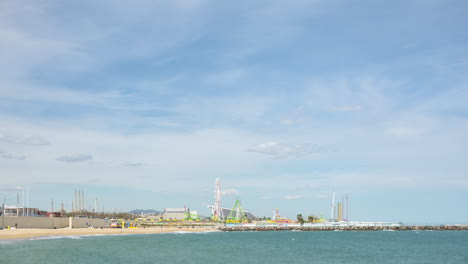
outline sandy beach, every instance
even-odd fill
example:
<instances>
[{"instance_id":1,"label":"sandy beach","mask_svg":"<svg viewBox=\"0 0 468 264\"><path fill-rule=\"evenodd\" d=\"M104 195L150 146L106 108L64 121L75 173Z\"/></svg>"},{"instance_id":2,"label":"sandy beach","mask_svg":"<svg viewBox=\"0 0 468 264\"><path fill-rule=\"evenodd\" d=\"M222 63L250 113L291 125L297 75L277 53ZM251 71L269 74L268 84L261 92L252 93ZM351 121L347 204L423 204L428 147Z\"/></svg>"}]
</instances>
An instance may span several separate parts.
<instances>
[{"instance_id":1,"label":"sandy beach","mask_svg":"<svg viewBox=\"0 0 468 264\"><path fill-rule=\"evenodd\" d=\"M64 236L95 235L118 234L141 234L164 233L176 232L180 231L189 232L195 232L218 231L215 227L198 227L194 228L190 227L162 227L164 228L157 227L154 228L137 228L131 229L109 228L100 229L86 228L78 228L70 229L72 228L52 229L8 229L0 230L0 239L8 239L29 238L33 237L54 236Z\"/></svg>"}]
</instances>

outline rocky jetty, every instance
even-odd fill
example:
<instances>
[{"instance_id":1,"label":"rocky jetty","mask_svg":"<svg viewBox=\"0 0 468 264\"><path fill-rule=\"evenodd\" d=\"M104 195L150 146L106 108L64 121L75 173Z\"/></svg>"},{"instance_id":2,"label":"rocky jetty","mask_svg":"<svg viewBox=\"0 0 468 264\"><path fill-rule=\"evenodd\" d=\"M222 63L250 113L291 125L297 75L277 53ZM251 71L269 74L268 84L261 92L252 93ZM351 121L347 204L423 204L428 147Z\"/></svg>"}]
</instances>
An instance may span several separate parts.
<instances>
[{"instance_id":1,"label":"rocky jetty","mask_svg":"<svg viewBox=\"0 0 468 264\"><path fill-rule=\"evenodd\" d=\"M422 226L418 225L403 225L399 226L342 226L338 227L326 226L223 226L218 228L219 230L224 231L452 231L468 231L468 225L426 225Z\"/></svg>"}]
</instances>

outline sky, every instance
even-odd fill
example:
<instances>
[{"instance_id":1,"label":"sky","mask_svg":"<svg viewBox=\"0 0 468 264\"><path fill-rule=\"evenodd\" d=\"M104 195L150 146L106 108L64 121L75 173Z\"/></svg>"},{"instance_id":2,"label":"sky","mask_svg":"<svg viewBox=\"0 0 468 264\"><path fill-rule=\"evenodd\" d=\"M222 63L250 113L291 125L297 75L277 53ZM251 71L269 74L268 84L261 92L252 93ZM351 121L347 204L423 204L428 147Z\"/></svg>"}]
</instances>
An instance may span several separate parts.
<instances>
[{"instance_id":1,"label":"sky","mask_svg":"<svg viewBox=\"0 0 468 264\"><path fill-rule=\"evenodd\" d=\"M6 1L0 1L0 196L7 205L17 205L18 194L28 193L28 205L50 211L52 198L56 208L63 203L66 210L71 208L74 190L83 190L87 208L94 208L95 200L99 210L162 209L187 206L209 216L207 205L214 203L215 178L221 178L224 207L230 207L240 198L244 209L258 216L272 216L272 209L278 208L281 215L295 219L297 214L329 216L333 190L338 202L347 193L349 219L357 221L388 221L408 223L468 223L468 81L468 3L464 1L343 1L339 0L235 1L182 0L178 1Z\"/></svg>"}]
</instances>

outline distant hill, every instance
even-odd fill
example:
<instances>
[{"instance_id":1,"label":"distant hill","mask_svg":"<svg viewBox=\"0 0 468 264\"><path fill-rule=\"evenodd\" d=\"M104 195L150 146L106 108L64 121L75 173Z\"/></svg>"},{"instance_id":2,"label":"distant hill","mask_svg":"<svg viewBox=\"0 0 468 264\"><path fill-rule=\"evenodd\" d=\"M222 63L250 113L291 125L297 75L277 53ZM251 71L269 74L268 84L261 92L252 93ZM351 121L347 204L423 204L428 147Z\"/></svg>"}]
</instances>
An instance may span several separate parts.
<instances>
[{"instance_id":1,"label":"distant hill","mask_svg":"<svg viewBox=\"0 0 468 264\"><path fill-rule=\"evenodd\" d=\"M162 211L158 211L153 209L136 209L129 211L131 214L135 214L139 215L143 214L144 215L159 215L163 213Z\"/></svg>"}]
</instances>

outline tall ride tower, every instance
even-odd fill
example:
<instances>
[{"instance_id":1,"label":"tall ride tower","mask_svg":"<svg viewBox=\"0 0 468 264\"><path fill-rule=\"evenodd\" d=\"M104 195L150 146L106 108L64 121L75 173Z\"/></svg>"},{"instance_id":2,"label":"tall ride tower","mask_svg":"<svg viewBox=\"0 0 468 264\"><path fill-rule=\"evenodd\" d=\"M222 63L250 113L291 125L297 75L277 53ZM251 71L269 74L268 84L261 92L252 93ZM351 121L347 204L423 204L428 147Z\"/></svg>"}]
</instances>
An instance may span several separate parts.
<instances>
[{"instance_id":1,"label":"tall ride tower","mask_svg":"<svg viewBox=\"0 0 468 264\"><path fill-rule=\"evenodd\" d=\"M215 202L212 208L212 216L213 220L218 221L222 220L224 217L221 200L221 182L219 178L216 179L215 190Z\"/></svg>"}]
</instances>

